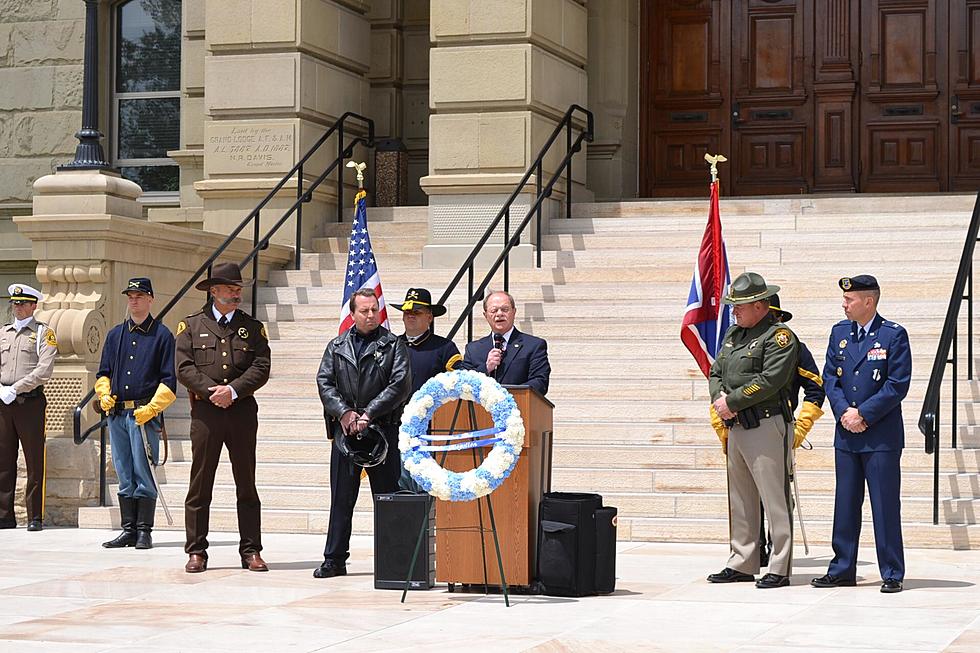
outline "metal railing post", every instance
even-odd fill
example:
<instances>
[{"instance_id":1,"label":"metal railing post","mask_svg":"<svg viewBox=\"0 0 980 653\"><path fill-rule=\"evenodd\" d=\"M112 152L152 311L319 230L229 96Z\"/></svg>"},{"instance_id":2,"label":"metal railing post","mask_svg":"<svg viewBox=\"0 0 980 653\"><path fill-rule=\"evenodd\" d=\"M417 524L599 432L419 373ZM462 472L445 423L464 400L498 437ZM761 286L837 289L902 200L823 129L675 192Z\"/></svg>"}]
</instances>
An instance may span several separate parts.
<instances>
[{"instance_id":1,"label":"metal railing post","mask_svg":"<svg viewBox=\"0 0 980 653\"><path fill-rule=\"evenodd\" d=\"M343 121L341 122L338 129L338 158L340 162L337 174L337 223L343 223L344 200L343 175L343 161L345 157L344 138L345 138Z\"/></svg>"},{"instance_id":2,"label":"metal railing post","mask_svg":"<svg viewBox=\"0 0 980 653\"><path fill-rule=\"evenodd\" d=\"M566 182L566 196L565 201L566 215L566 219L570 219L572 214L571 208L572 204L572 159L569 159L567 167ZM572 147L572 128L571 121L569 121L566 130L566 152L571 151ZM538 265L540 268L540 259Z\"/></svg>"},{"instance_id":3,"label":"metal railing post","mask_svg":"<svg viewBox=\"0 0 980 653\"><path fill-rule=\"evenodd\" d=\"M467 339L470 343L473 339L473 315L472 306L474 295L474 262L471 262L469 266L468 275L468 289L467 294L468 298L467 309L468 316L467 323Z\"/></svg>"},{"instance_id":4,"label":"metal railing post","mask_svg":"<svg viewBox=\"0 0 980 653\"><path fill-rule=\"evenodd\" d=\"M958 396L958 329L954 323L952 345L952 375L951 428L951 445L954 450L957 446Z\"/></svg>"},{"instance_id":5,"label":"metal railing post","mask_svg":"<svg viewBox=\"0 0 980 653\"><path fill-rule=\"evenodd\" d=\"M968 290L967 299L968 322L967 327L968 365L968 379L972 381L974 377L973 332L973 261L970 262L967 283Z\"/></svg>"},{"instance_id":6,"label":"metal railing post","mask_svg":"<svg viewBox=\"0 0 980 653\"><path fill-rule=\"evenodd\" d=\"M536 267L540 269L542 262L542 254L541 250L542 246L541 238L542 232L542 226L541 222L542 216L542 204L544 203L539 201L536 210ZM538 197L542 195L543 172L543 157L538 162L536 178L537 192Z\"/></svg>"},{"instance_id":7,"label":"metal railing post","mask_svg":"<svg viewBox=\"0 0 980 653\"><path fill-rule=\"evenodd\" d=\"M939 484L940 462L940 409L937 404L935 415L934 428L935 426L935 445L933 453L933 524L938 526L939 520Z\"/></svg>"},{"instance_id":8,"label":"metal railing post","mask_svg":"<svg viewBox=\"0 0 980 653\"><path fill-rule=\"evenodd\" d=\"M296 214L296 227L295 250L295 257L294 270L301 270L301 250L302 228L302 201L297 205ZM303 186L304 182L303 175L303 168L301 164L298 170L297 187L297 200L303 200Z\"/></svg>"},{"instance_id":9,"label":"metal railing post","mask_svg":"<svg viewBox=\"0 0 980 653\"><path fill-rule=\"evenodd\" d=\"M510 206L509 204L505 207L504 220L504 235L503 246L506 251L510 237ZM505 292L509 292L509 255L504 259L503 270L503 288Z\"/></svg>"},{"instance_id":10,"label":"metal railing post","mask_svg":"<svg viewBox=\"0 0 980 653\"><path fill-rule=\"evenodd\" d=\"M256 318L257 304L258 282L258 262L259 256L257 251L252 261L252 277L253 279L251 305L251 315ZM260 229L259 216L257 215L253 224L253 248L258 246L260 235Z\"/></svg>"}]
</instances>

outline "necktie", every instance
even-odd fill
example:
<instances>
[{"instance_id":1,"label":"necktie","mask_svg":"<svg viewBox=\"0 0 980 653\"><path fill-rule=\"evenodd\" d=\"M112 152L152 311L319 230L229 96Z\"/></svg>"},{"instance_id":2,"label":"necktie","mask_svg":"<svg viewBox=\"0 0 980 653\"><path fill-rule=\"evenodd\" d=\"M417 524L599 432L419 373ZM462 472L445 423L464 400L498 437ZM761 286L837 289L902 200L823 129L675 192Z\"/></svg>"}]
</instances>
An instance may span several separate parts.
<instances>
[{"instance_id":1,"label":"necktie","mask_svg":"<svg viewBox=\"0 0 980 653\"><path fill-rule=\"evenodd\" d=\"M865 330L862 326L858 333L857 342L860 343L864 340L866 335Z\"/></svg>"},{"instance_id":2,"label":"necktie","mask_svg":"<svg viewBox=\"0 0 980 653\"><path fill-rule=\"evenodd\" d=\"M228 321L227 317L223 315L218 321L218 323L222 328L227 327L228 323Z\"/></svg>"}]
</instances>

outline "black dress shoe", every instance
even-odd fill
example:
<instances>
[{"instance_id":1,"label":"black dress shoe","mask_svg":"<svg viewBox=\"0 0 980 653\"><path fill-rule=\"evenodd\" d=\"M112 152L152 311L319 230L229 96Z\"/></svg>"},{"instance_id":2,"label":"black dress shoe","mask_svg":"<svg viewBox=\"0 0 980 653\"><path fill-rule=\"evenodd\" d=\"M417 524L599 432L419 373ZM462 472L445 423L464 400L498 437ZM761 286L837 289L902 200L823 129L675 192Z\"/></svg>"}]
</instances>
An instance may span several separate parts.
<instances>
[{"instance_id":1,"label":"black dress shoe","mask_svg":"<svg viewBox=\"0 0 980 653\"><path fill-rule=\"evenodd\" d=\"M328 578L338 576L342 576L347 574L346 565L345 563L339 563L332 560L327 560L314 570L313 574L314 578Z\"/></svg>"},{"instance_id":2,"label":"black dress shoe","mask_svg":"<svg viewBox=\"0 0 980 653\"><path fill-rule=\"evenodd\" d=\"M880 590L883 593L897 593L903 591L903 586L902 582L894 579L886 579L882 584Z\"/></svg>"},{"instance_id":3,"label":"black dress shoe","mask_svg":"<svg viewBox=\"0 0 980 653\"><path fill-rule=\"evenodd\" d=\"M851 586L856 586L856 579L847 579L829 574L820 577L811 579L810 583L812 587L821 588L829 588Z\"/></svg>"},{"instance_id":4,"label":"black dress shoe","mask_svg":"<svg viewBox=\"0 0 980 653\"><path fill-rule=\"evenodd\" d=\"M30 521L27 527L27 531L34 532L43 530L42 521L39 519L35 519Z\"/></svg>"},{"instance_id":5,"label":"black dress shoe","mask_svg":"<svg viewBox=\"0 0 980 653\"><path fill-rule=\"evenodd\" d=\"M755 579L753 575L744 573L727 567L719 573L712 574L707 577L707 580L712 583L753 582Z\"/></svg>"},{"instance_id":6,"label":"black dress shoe","mask_svg":"<svg viewBox=\"0 0 980 653\"><path fill-rule=\"evenodd\" d=\"M755 583L757 588L766 589L790 586L790 580L788 576L786 576L770 573L768 573Z\"/></svg>"},{"instance_id":7,"label":"black dress shoe","mask_svg":"<svg viewBox=\"0 0 980 653\"><path fill-rule=\"evenodd\" d=\"M0 529L14 529L17 527L17 523L15 519L6 519L4 520L0 520Z\"/></svg>"}]
</instances>

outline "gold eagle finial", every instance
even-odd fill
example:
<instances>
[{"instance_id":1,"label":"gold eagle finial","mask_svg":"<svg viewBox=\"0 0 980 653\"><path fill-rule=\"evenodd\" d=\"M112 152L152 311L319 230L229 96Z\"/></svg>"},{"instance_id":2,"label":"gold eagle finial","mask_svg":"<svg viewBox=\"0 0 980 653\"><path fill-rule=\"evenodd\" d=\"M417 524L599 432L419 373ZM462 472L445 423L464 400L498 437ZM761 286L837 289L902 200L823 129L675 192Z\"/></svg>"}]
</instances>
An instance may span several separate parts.
<instances>
[{"instance_id":1,"label":"gold eagle finial","mask_svg":"<svg viewBox=\"0 0 980 653\"><path fill-rule=\"evenodd\" d=\"M352 160L347 163L346 167L356 169L356 177L358 184L358 189L363 189L364 175L363 173L367 166L366 162L361 162L359 163Z\"/></svg>"},{"instance_id":2,"label":"gold eagle finial","mask_svg":"<svg viewBox=\"0 0 980 653\"><path fill-rule=\"evenodd\" d=\"M718 163L726 162L727 158L722 154L713 155L706 153L704 156L704 160L710 164L711 181L713 182L717 180L717 175L718 171L717 166Z\"/></svg>"}]
</instances>

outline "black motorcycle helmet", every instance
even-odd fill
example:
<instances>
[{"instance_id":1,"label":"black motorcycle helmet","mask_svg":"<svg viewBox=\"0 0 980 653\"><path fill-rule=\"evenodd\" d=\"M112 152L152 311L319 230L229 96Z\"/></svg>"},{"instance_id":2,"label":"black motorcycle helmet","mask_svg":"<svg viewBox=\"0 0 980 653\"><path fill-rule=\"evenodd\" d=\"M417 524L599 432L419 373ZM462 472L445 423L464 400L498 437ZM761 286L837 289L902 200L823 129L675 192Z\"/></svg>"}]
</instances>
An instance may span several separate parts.
<instances>
[{"instance_id":1,"label":"black motorcycle helmet","mask_svg":"<svg viewBox=\"0 0 980 653\"><path fill-rule=\"evenodd\" d=\"M335 441L340 452L349 458L355 464L362 467L372 467L381 464L386 458L388 451L388 442L383 432L371 423L362 433L346 435L341 432L336 435Z\"/></svg>"}]
</instances>

